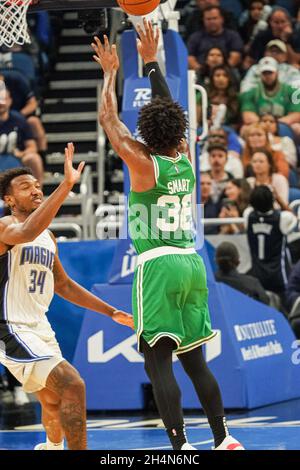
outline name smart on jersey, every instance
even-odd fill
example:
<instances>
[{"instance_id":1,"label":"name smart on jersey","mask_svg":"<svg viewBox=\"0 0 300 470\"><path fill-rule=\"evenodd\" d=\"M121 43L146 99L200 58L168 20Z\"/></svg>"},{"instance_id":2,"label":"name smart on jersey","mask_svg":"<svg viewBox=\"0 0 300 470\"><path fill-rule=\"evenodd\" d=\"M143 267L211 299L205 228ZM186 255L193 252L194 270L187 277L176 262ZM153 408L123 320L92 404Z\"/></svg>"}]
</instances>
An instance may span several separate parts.
<instances>
[{"instance_id":1,"label":"name smart on jersey","mask_svg":"<svg viewBox=\"0 0 300 470\"><path fill-rule=\"evenodd\" d=\"M189 189L190 183L190 179L176 179L178 180L169 181L167 185L169 193L170 195L177 193L188 192L191 190Z\"/></svg>"},{"instance_id":2,"label":"name smart on jersey","mask_svg":"<svg viewBox=\"0 0 300 470\"><path fill-rule=\"evenodd\" d=\"M55 254L51 251L46 248L38 246L26 246L22 248L20 259L20 265L29 264L39 264L45 267L50 269L51 271L53 270L54 258Z\"/></svg>"}]
</instances>

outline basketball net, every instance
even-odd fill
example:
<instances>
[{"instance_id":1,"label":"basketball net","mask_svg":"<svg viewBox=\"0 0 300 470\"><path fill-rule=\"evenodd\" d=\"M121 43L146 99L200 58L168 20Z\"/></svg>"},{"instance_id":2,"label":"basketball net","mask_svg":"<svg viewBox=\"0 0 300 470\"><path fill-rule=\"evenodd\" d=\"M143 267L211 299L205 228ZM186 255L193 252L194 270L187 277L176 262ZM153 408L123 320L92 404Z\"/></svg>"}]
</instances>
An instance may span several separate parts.
<instances>
[{"instance_id":1,"label":"basketball net","mask_svg":"<svg viewBox=\"0 0 300 470\"><path fill-rule=\"evenodd\" d=\"M12 47L15 44L23 45L25 42L30 44L30 38L27 27L26 14L31 1L32 0L0 0L0 46Z\"/></svg>"}]
</instances>

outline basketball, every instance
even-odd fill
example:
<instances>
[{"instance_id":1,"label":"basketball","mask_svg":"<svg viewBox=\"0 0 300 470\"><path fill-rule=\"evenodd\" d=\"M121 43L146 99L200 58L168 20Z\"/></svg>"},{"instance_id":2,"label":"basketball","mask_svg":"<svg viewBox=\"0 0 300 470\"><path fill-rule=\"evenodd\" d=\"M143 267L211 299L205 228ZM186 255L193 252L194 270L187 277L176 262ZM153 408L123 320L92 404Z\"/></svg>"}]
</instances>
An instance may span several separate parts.
<instances>
[{"instance_id":1,"label":"basketball","mask_svg":"<svg viewBox=\"0 0 300 470\"><path fill-rule=\"evenodd\" d=\"M127 14L139 16L143 16L151 12L156 9L160 2L160 0L117 0L117 1L119 5Z\"/></svg>"}]
</instances>

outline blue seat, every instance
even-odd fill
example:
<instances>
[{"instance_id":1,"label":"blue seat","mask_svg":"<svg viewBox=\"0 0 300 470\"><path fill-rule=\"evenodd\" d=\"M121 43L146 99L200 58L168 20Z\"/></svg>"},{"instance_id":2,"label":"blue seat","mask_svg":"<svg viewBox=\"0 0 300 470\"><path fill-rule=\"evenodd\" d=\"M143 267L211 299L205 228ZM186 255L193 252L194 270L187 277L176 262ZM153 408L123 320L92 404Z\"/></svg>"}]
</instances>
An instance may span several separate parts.
<instances>
[{"instance_id":1,"label":"blue seat","mask_svg":"<svg viewBox=\"0 0 300 470\"><path fill-rule=\"evenodd\" d=\"M35 70L35 66L33 60L31 56L25 53L21 52L13 52L12 55L12 64L13 68L18 70L29 80L33 87L35 86L36 80L37 79Z\"/></svg>"},{"instance_id":2,"label":"blue seat","mask_svg":"<svg viewBox=\"0 0 300 470\"><path fill-rule=\"evenodd\" d=\"M293 130L288 124L280 122L278 122L279 127L278 132L280 137L290 137L295 143L295 135Z\"/></svg>"},{"instance_id":3,"label":"blue seat","mask_svg":"<svg viewBox=\"0 0 300 470\"><path fill-rule=\"evenodd\" d=\"M2 172L6 170L19 167L23 167L24 166L19 158L16 157L12 155L8 155L4 154L5 155L0 155L0 172Z\"/></svg>"}]
</instances>

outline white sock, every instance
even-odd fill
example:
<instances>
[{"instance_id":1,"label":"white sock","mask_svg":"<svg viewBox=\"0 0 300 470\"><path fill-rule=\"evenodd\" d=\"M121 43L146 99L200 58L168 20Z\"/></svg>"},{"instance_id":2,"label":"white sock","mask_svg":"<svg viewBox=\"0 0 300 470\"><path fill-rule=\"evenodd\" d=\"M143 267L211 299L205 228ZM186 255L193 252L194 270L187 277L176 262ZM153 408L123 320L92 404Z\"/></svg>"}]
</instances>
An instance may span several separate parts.
<instances>
[{"instance_id":1,"label":"white sock","mask_svg":"<svg viewBox=\"0 0 300 470\"><path fill-rule=\"evenodd\" d=\"M58 443L54 443L50 441L48 437L47 438L47 450L64 450L64 440Z\"/></svg>"}]
</instances>

